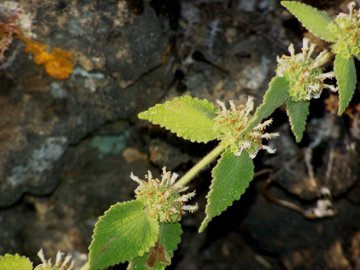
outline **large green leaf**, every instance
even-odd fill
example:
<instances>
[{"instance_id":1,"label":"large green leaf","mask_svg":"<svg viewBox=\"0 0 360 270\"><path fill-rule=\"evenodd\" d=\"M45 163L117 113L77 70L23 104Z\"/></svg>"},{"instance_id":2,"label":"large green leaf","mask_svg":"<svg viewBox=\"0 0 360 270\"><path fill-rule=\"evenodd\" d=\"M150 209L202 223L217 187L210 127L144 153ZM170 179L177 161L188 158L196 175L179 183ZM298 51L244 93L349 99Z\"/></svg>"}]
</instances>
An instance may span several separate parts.
<instances>
[{"instance_id":1,"label":"large green leaf","mask_svg":"<svg viewBox=\"0 0 360 270\"><path fill-rule=\"evenodd\" d=\"M288 101L286 110L289 118L290 126L291 124L291 129L296 139L296 142L300 142L303 136L303 134L305 130L307 117L309 113L309 106L310 102L308 101Z\"/></svg>"},{"instance_id":2,"label":"large green leaf","mask_svg":"<svg viewBox=\"0 0 360 270\"><path fill-rule=\"evenodd\" d=\"M250 130L260 123L264 119L268 117L279 107L285 103L289 96L289 87L288 83L286 79L281 77L275 77L270 81L269 87L264 96L262 104L258 107L252 119L247 128L247 130Z\"/></svg>"},{"instance_id":3,"label":"large green leaf","mask_svg":"<svg viewBox=\"0 0 360 270\"><path fill-rule=\"evenodd\" d=\"M313 34L322 39L330 42L335 41L336 37L333 33L328 30L328 26L332 19L327 13L323 11L319 11L319 10L313 7L299 2L291 1L282 1L281 4L289 10L303 25L307 29Z\"/></svg>"},{"instance_id":4,"label":"large green leaf","mask_svg":"<svg viewBox=\"0 0 360 270\"><path fill-rule=\"evenodd\" d=\"M243 151L240 156L236 156L227 149L222 155L212 172L212 177L213 177L209 193L207 197L206 216L199 229L199 232L202 232L214 217L219 215L237 200L238 200L247 188L254 175L254 167L253 162L246 151Z\"/></svg>"},{"instance_id":5,"label":"large green leaf","mask_svg":"<svg viewBox=\"0 0 360 270\"><path fill-rule=\"evenodd\" d=\"M195 142L207 142L217 138L217 134L213 131L214 119L216 117L218 109L211 103L206 100L202 100L188 96L183 96L161 104L159 104L138 115L140 119L148 120L153 123L161 126L175 133L180 137Z\"/></svg>"},{"instance_id":6,"label":"large green leaf","mask_svg":"<svg viewBox=\"0 0 360 270\"><path fill-rule=\"evenodd\" d=\"M347 59L342 57L339 55L335 55L334 68L335 75L339 89L339 103L338 114L341 115L345 110L349 104L355 91L357 78L355 65L353 57Z\"/></svg>"},{"instance_id":7,"label":"large green leaf","mask_svg":"<svg viewBox=\"0 0 360 270\"><path fill-rule=\"evenodd\" d=\"M0 270L32 270L33 268L32 262L27 258L22 256L20 256L17 254L14 255L10 254L5 254L4 256L0 256Z\"/></svg>"},{"instance_id":8,"label":"large green leaf","mask_svg":"<svg viewBox=\"0 0 360 270\"><path fill-rule=\"evenodd\" d=\"M181 225L178 223L164 223L160 225L160 232L158 241L156 246L151 249L150 252L141 257L136 258L130 262L127 269L130 270L150 270L148 269L157 270L162 270L166 268L166 266L170 264L173 253L176 249L181 240L181 233L182 235Z\"/></svg>"},{"instance_id":9,"label":"large green leaf","mask_svg":"<svg viewBox=\"0 0 360 270\"><path fill-rule=\"evenodd\" d=\"M140 201L134 200L129 202L119 203L112 206L105 212L104 216L100 217L95 227L92 242L90 246L89 260L90 270L102 269L122 262L129 261L134 258L140 256L149 251L150 248L154 246L158 238L159 232L159 225L156 219L150 218L144 210L144 204Z\"/></svg>"}]
</instances>

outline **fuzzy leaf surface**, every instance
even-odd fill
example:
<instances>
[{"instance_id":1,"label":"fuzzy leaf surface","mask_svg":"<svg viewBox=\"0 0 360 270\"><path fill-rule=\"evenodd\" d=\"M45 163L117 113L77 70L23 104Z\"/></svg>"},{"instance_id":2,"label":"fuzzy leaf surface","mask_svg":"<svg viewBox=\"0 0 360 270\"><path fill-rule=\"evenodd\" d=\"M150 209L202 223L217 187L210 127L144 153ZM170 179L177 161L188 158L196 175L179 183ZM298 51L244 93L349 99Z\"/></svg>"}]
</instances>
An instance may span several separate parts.
<instances>
[{"instance_id":1,"label":"fuzzy leaf surface","mask_svg":"<svg viewBox=\"0 0 360 270\"><path fill-rule=\"evenodd\" d=\"M2 256L0 256L0 269L3 270L31 270L33 269L33 265L32 263L27 257L21 256L17 254L14 255L10 254L6 254Z\"/></svg>"},{"instance_id":2,"label":"fuzzy leaf surface","mask_svg":"<svg viewBox=\"0 0 360 270\"><path fill-rule=\"evenodd\" d=\"M90 250L89 257L90 270L102 269L123 262L128 261L136 257L141 256L154 246L158 238L159 232L159 225L156 219L150 218L144 210L145 205L140 201L135 200L127 202L119 203L110 207L98 221L95 226L92 242L89 249Z\"/></svg>"},{"instance_id":3,"label":"fuzzy leaf surface","mask_svg":"<svg viewBox=\"0 0 360 270\"><path fill-rule=\"evenodd\" d=\"M289 85L286 79L281 77L275 77L269 82L269 87L264 96L262 104L258 107L255 113L253 118L249 124L247 129L250 130L260 123L264 119L268 117L279 107L285 103L289 96Z\"/></svg>"},{"instance_id":4,"label":"fuzzy leaf surface","mask_svg":"<svg viewBox=\"0 0 360 270\"><path fill-rule=\"evenodd\" d=\"M330 42L335 41L336 37L328 30L328 26L332 19L325 11L321 11L313 7L299 2L291 1L282 1L281 4L289 10L303 25L309 31L316 36L326 41Z\"/></svg>"},{"instance_id":5,"label":"fuzzy leaf surface","mask_svg":"<svg viewBox=\"0 0 360 270\"><path fill-rule=\"evenodd\" d=\"M202 100L188 96L183 96L166 102L162 104L158 104L148 110L143 112L138 115L140 119L143 119L159 125L173 132L178 136L193 142L208 142L217 138L217 134L213 130L215 116L216 117L218 109L211 103L206 100Z\"/></svg>"},{"instance_id":6,"label":"fuzzy leaf surface","mask_svg":"<svg viewBox=\"0 0 360 270\"><path fill-rule=\"evenodd\" d=\"M356 69L353 57L347 59L340 56L336 54L334 64L334 71L337 82L339 89L339 102L338 115L341 115L345 110L349 104L355 91L357 79Z\"/></svg>"},{"instance_id":7,"label":"fuzzy leaf surface","mask_svg":"<svg viewBox=\"0 0 360 270\"><path fill-rule=\"evenodd\" d=\"M234 201L238 200L248 187L250 182L253 178L254 174L254 165L252 160L246 151L243 151L240 156L236 156L227 149L222 155L214 169L212 171L212 177L213 177L209 192L207 196L206 216L199 229L199 232L202 232L214 217L219 215L230 206L232 205Z\"/></svg>"},{"instance_id":8,"label":"fuzzy leaf surface","mask_svg":"<svg viewBox=\"0 0 360 270\"><path fill-rule=\"evenodd\" d=\"M170 264L173 253L176 249L181 240L182 229L180 223L164 223L160 225L160 231L159 235L158 244L142 257L138 257L132 260L128 265L127 270L150 270L148 269L157 270L162 270L166 268L166 266Z\"/></svg>"},{"instance_id":9,"label":"fuzzy leaf surface","mask_svg":"<svg viewBox=\"0 0 360 270\"><path fill-rule=\"evenodd\" d=\"M300 142L303 136L303 134L305 130L307 117L309 113L309 108L310 102L308 101L288 101L286 110L289 118L290 126L291 124L291 129L296 139L296 142Z\"/></svg>"}]
</instances>

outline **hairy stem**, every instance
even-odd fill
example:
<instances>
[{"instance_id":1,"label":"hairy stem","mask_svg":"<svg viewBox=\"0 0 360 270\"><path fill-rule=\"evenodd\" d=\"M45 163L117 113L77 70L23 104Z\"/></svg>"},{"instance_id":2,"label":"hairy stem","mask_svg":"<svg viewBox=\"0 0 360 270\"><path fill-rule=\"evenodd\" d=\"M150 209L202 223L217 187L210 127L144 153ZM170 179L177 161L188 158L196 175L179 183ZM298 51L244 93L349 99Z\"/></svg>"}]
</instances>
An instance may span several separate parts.
<instances>
[{"instance_id":1,"label":"hairy stem","mask_svg":"<svg viewBox=\"0 0 360 270\"><path fill-rule=\"evenodd\" d=\"M224 151L224 147L220 145L219 145L215 148L201 160L194 166L181 178L179 180L176 184L178 186L184 186L188 184L196 175L208 165L217 157Z\"/></svg>"}]
</instances>

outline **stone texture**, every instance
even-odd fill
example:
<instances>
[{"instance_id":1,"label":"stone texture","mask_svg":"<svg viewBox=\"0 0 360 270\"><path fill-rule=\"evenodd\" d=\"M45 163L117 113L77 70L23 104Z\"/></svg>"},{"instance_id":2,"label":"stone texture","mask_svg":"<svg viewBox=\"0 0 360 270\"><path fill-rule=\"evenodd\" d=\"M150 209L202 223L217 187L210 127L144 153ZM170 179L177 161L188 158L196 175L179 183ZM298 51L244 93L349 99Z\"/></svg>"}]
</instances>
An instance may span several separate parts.
<instances>
[{"instance_id":1,"label":"stone texture","mask_svg":"<svg viewBox=\"0 0 360 270\"><path fill-rule=\"evenodd\" d=\"M19 1L21 7L34 18L32 32L36 39L46 44L73 51L75 58L75 70L69 79L58 81L54 80L45 73L43 66L38 66L32 62L31 57L23 52L21 41L14 40L14 47L8 50L17 50L15 60L0 71L1 84L0 89L0 141L2 146L0 153L0 207L14 203L25 191L39 195L49 193L57 185L64 155L69 145L76 143L82 138L105 123L118 118L133 118L139 110L151 105L162 93L158 87L162 80L166 80L166 74L159 73L160 78L153 75L149 80L149 74L155 72L161 63L161 58L167 42L163 36L154 10L145 4L142 14L135 14L129 10L125 1L89 2L76 1L72 2L46 1L37 2Z\"/></svg>"},{"instance_id":2,"label":"stone texture","mask_svg":"<svg viewBox=\"0 0 360 270\"><path fill-rule=\"evenodd\" d=\"M278 139L273 141L274 146L277 150L276 155L270 157L267 163L272 165L275 169L274 181L279 184L291 193L305 200L313 200L319 196L321 188L325 187L328 188L333 196L339 196L350 190L355 184L358 179L359 169L357 165L359 162L359 145L356 140L348 135L342 122L335 115L326 113L322 118L314 118L308 124L306 132L307 138L303 138L303 146L296 144L292 134L288 130L288 125L283 126L280 131L281 135Z\"/></svg>"},{"instance_id":3,"label":"stone texture","mask_svg":"<svg viewBox=\"0 0 360 270\"><path fill-rule=\"evenodd\" d=\"M13 206L0 209L0 254L8 252L24 254L34 259L40 247L44 248L47 257L54 257L58 250L73 254L78 267L85 259L95 221L111 204L133 198L133 192L136 185L128 176L131 171L140 176L150 169L157 174L163 165L171 166L181 175L217 144L193 144L171 135L165 130L135 118L137 111L184 93L213 101L234 99L237 103L246 101L248 95L254 95L258 104L274 69L276 54L286 53L290 38L299 47L301 39L297 21L278 6L267 1L259 0L250 12L240 8L240 3L252 1L182 0L180 28L169 31L170 20L174 21L174 15L168 5L180 3L175 0L155 0L160 6L155 12L145 2L135 0L119 1L24 1L18 1L39 20L34 20L33 30L38 39L52 45L74 50L77 63L71 79L56 82L45 74L42 66L37 66L22 51L21 42L15 42L9 53L15 52L15 61L0 72L1 149L0 165L8 164L6 174L19 165L27 170L17 169L28 186L19 185L0 193L0 200L15 201L25 189L31 192ZM311 109L309 128L301 145L295 144L283 112L277 111L272 128L283 135L275 141L278 152L273 156L260 154L255 161L257 170L264 168L263 161L269 161L266 166L274 169L274 181L269 190L270 194L306 209L317 204L319 186L327 186L334 195L332 199L337 215L331 218L316 220L308 220L298 213L265 200L262 195L263 175L256 178L239 201L210 223L206 231L199 235L197 231L204 216L205 200L211 177L210 167L199 174L190 189L196 189L199 211L193 215L184 215L182 242L175 254L171 269L340 269L359 269L359 200L360 188L356 170L358 161L355 120L350 128L323 112L323 96ZM307 166L303 161L307 149L312 149L311 163L315 178L310 180ZM166 43L165 36L177 44L172 51L164 50ZM48 188L49 192L58 183L57 189L47 196L35 196L35 191L42 193ZM192 56L195 51L201 52L205 58L196 60ZM330 176L326 177L329 162L333 164ZM183 75L175 78L171 76L175 71ZM113 269L125 269L123 264ZM320 4L325 8L333 4ZM330 162L331 154L336 158ZM129 9L124 9L129 2Z\"/></svg>"}]
</instances>

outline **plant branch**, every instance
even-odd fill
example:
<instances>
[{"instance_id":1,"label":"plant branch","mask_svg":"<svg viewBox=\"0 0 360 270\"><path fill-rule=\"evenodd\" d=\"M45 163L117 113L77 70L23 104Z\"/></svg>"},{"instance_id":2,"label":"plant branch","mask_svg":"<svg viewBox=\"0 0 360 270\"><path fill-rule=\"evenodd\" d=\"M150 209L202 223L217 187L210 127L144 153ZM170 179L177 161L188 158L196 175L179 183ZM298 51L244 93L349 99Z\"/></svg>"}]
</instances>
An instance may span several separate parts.
<instances>
[{"instance_id":1,"label":"plant branch","mask_svg":"<svg viewBox=\"0 0 360 270\"><path fill-rule=\"evenodd\" d=\"M208 165L217 157L224 151L224 147L221 145L219 145L215 148L201 160L194 166L181 178L179 180L176 184L178 186L184 186L188 184L196 175Z\"/></svg>"}]
</instances>

